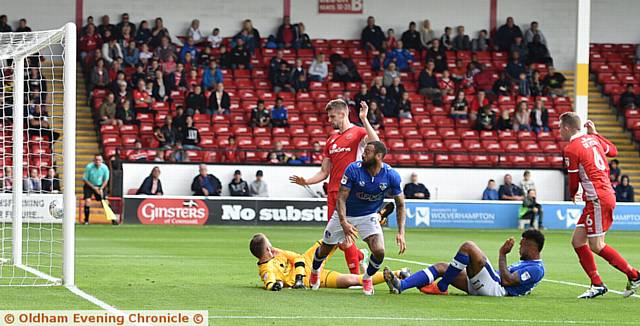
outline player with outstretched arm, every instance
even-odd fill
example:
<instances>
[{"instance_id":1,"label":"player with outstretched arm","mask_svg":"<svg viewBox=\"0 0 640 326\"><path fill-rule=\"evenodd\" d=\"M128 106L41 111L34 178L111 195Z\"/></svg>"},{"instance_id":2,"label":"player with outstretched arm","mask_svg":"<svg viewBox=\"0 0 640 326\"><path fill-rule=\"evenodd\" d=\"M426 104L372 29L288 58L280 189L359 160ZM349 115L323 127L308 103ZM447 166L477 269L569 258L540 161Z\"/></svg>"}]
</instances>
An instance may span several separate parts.
<instances>
[{"instance_id":1,"label":"player with outstretched arm","mask_svg":"<svg viewBox=\"0 0 640 326\"><path fill-rule=\"evenodd\" d=\"M320 286L320 271L323 262L336 246L348 239L354 243L357 233L368 245L371 252L368 265L362 279L362 287L365 295L374 295L372 278L378 271L384 259L385 251L383 233L380 225L378 212L388 192L393 196L397 207L398 232L396 238L396 242L400 248L400 255L404 252L406 248L404 233L405 229L405 212L404 199L400 185L401 181L398 172L382 161L387 151L385 145L379 141L371 141L365 146L361 161L349 164L341 180L337 203L337 215L329 221L324 232L323 243L315 252L309 282L313 290L317 290Z\"/></svg>"},{"instance_id":2,"label":"player with outstretched arm","mask_svg":"<svg viewBox=\"0 0 640 326\"><path fill-rule=\"evenodd\" d=\"M307 179L295 175L290 177L290 182L303 186L317 184L329 177L327 204L328 204L327 216L330 221L334 214L340 185L340 181L347 167L361 156L365 144L369 141L378 141L379 137L367 119L368 111L368 105L363 100L360 104L359 117L364 127L354 126L349 120L349 108L347 103L339 98L328 102L325 109L327 113L329 122L338 132L328 137L324 151L324 157L321 164L321 169L313 176ZM348 240L339 246L344 252L346 262L351 274L360 274L360 262L364 257L355 245Z\"/></svg>"},{"instance_id":3,"label":"player with outstretched arm","mask_svg":"<svg viewBox=\"0 0 640 326\"><path fill-rule=\"evenodd\" d=\"M587 299L594 298L605 294L608 290L598 273L593 253L596 253L627 276L628 282L624 296L628 297L634 294L640 286L640 278L637 270L633 267L613 248L605 243L605 235L613 221L613 214L616 204L616 197L610 181L610 170L605 157L614 157L618 154L615 145L598 133L593 122L589 120L585 124L586 134L580 133L581 123L579 116L571 111L560 115L560 132L562 139L570 142L564 149L564 156L569 178L570 195L574 200L579 188L579 184L582 185L585 204L582 214L576 225L572 239L572 244L582 267L591 280L591 287L577 298Z\"/></svg>"},{"instance_id":4,"label":"player with outstretched arm","mask_svg":"<svg viewBox=\"0 0 640 326\"><path fill-rule=\"evenodd\" d=\"M499 250L499 271L495 271L483 251L473 241L467 241L463 243L450 263L436 263L425 269L417 272L404 280L399 280L387 267L383 272L391 293L399 294L408 289L417 288L425 294L448 294L449 284L471 295L482 296L520 296L529 294L544 276L544 265L540 257L540 253L544 245L544 235L538 230L531 229L522 233L519 247L520 261L507 266L507 256L511 251L515 243L515 238L508 238ZM441 277L440 281L435 281Z\"/></svg>"}]
</instances>

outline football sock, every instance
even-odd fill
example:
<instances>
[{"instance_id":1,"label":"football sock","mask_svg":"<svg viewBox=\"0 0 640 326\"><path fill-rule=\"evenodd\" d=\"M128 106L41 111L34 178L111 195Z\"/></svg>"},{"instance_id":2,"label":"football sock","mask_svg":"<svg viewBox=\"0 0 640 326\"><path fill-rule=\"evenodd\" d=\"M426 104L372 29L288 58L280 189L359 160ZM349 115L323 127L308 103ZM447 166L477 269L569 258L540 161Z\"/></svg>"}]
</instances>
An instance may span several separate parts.
<instances>
[{"instance_id":1,"label":"football sock","mask_svg":"<svg viewBox=\"0 0 640 326\"><path fill-rule=\"evenodd\" d=\"M419 288L429 284L433 283L438 276L438 272L434 266L430 266L430 267L423 270L418 271L407 278L401 281L401 286L400 290L403 291L410 288L415 288L413 287Z\"/></svg>"},{"instance_id":2,"label":"football sock","mask_svg":"<svg viewBox=\"0 0 640 326\"><path fill-rule=\"evenodd\" d=\"M384 259L384 256L379 259L379 260L375 258L372 253L369 259L369 263L366 272L363 276L363 279L368 279L375 275L376 273L379 269Z\"/></svg>"},{"instance_id":3,"label":"football sock","mask_svg":"<svg viewBox=\"0 0 640 326\"><path fill-rule=\"evenodd\" d=\"M90 211L90 207L88 206L84 206L84 221L87 222L89 221Z\"/></svg>"},{"instance_id":4,"label":"football sock","mask_svg":"<svg viewBox=\"0 0 640 326\"><path fill-rule=\"evenodd\" d=\"M591 284L596 285L601 285L602 281L598 273L596 263L593 254L588 245L584 245L574 249L579 258L579 261L583 269L589 277L591 281Z\"/></svg>"},{"instance_id":5,"label":"football sock","mask_svg":"<svg viewBox=\"0 0 640 326\"><path fill-rule=\"evenodd\" d=\"M605 259L614 267L627 275L629 279L636 279L638 276L638 271L631 266L615 249L605 244L605 247L600 251L598 255Z\"/></svg>"},{"instance_id":6,"label":"football sock","mask_svg":"<svg viewBox=\"0 0 640 326\"><path fill-rule=\"evenodd\" d=\"M447 291L448 287L455 279L460 272L466 268L470 261L469 256L463 253L458 252L453 259L449 265L442 278L438 283L438 287L442 293L443 292Z\"/></svg>"},{"instance_id":7,"label":"football sock","mask_svg":"<svg viewBox=\"0 0 640 326\"><path fill-rule=\"evenodd\" d=\"M360 274L360 262L364 257L363 255L355 244L351 244L348 248L343 249L346 262L349 270L351 274Z\"/></svg>"},{"instance_id":8,"label":"football sock","mask_svg":"<svg viewBox=\"0 0 640 326\"><path fill-rule=\"evenodd\" d=\"M316 273L320 270L321 267L323 262L326 257L320 258L318 255L320 248L321 247L318 247L315 252L312 264L312 271Z\"/></svg>"}]
</instances>

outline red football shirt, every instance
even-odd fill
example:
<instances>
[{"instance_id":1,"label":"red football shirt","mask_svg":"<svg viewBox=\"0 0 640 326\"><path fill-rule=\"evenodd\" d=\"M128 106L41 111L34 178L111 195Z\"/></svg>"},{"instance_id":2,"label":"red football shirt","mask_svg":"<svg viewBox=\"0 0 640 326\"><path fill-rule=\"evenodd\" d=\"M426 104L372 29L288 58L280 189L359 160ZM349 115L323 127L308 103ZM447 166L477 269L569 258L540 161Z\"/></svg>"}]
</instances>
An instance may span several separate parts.
<instances>
[{"instance_id":1,"label":"red football shirt","mask_svg":"<svg viewBox=\"0 0 640 326\"><path fill-rule=\"evenodd\" d=\"M574 197L578 189L578 182L583 186L583 199L591 201L596 199L605 200L613 200L615 203L615 192L612 188L609 175L610 171L606 157L613 157L617 155L617 149L612 143L600 135L575 135L564 149L565 164L569 173L570 196Z\"/></svg>"},{"instance_id":2,"label":"red football shirt","mask_svg":"<svg viewBox=\"0 0 640 326\"><path fill-rule=\"evenodd\" d=\"M331 135L327 140L324 152L324 157L330 159L331 163L331 167L329 183L327 192L335 192L339 191L340 181L348 165L361 158L365 143L364 143L367 133L363 127L353 126L344 132Z\"/></svg>"}]
</instances>

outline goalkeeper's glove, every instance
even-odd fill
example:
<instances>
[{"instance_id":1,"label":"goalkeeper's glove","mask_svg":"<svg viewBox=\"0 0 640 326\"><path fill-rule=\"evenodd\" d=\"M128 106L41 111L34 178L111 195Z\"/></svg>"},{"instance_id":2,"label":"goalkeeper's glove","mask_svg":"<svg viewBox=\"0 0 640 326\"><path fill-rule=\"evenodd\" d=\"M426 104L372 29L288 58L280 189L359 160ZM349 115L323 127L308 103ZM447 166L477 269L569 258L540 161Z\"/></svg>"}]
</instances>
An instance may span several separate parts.
<instances>
[{"instance_id":1,"label":"goalkeeper's glove","mask_svg":"<svg viewBox=\"0 0 640 326\"><path fill-rule=\"evenodd\" d=\"M283 285L282 281L276 281L273 285L271 289L273 291L278 291L282 290L283 286Z\"/></svg>"},{"instance_id":2,"label":"goalkeeper's glove","mask_svg":"<svg viewBox=\"0 0 640 326\"><path fill-rule=\"evenodd\" d=\"M293 286L291 287L294 289L306 289L306 287L304 284L303 280L304 276L303 274L298 274L300 275L296 275L295 282Z\"/></svg>"}]
</instances>

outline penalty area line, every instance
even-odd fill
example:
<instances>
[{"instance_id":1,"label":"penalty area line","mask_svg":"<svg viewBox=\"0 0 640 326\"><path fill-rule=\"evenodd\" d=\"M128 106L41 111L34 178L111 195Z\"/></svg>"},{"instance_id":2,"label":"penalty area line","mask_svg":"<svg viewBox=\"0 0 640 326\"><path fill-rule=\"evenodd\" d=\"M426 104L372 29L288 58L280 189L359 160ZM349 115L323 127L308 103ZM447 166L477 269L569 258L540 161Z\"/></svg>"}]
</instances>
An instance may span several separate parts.
<instances>
[{"instance_id":1,"label":"penalty area line","mask_svg":"<svg viewBox=\"0 0 640 326\"><path fill-rule=\"evenodd\" d=\"M75 286L65 286L69 291L78 296L101 308L101 309L105 310L115 316L119 316L126 317L129 315L128 314L118 309L95 297L87 293ZM151 326L150 324L139 323L135 325L140 325Z\"/></svg>"},{"instance_id":2,"label":"penalty area line","mask_svg":"<svg viewBox=\"0 0 640 326\"><path fill-rule=\"evenodd\" d=\"M591 286L572 282L554 280L550 279L543 278L542 281L558 284L580 287L584 288L588 288ZM385 260L395 261L400 262L424 266L427 267L432 265L430 264L416 261L408 260L397 258L385 257ZM623 292L615 290L610 289L608 291L619 295L623 295ZM635 298L640 298L640 295L635 294L631 296Z\"/></svg>"}]
</instances>

